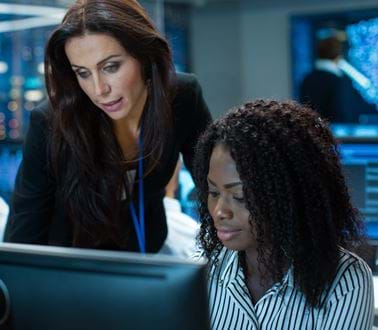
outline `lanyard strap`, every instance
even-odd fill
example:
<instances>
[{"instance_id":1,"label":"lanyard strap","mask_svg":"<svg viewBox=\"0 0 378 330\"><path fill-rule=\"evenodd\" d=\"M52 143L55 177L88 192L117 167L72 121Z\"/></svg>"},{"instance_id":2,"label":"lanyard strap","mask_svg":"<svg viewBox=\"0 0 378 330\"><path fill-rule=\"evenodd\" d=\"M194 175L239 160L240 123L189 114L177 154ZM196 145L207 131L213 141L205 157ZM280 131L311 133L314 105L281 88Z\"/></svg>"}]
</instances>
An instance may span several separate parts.
<instances>
[{"instance_id":1,"label":"lanyard strap","mask_svg":"<svg viewBox=\"0 0 378 330\"><path fill-rule=\"evenodd\" d=\"M140 132L138 143L138 191L139 213L139 221L138 218L133 201L131 200L129 205L134 226L138 242L139 248L141 253L146 253L145 233L144 204L144 196L143 173L143 156L142 133L142 129Z\"/></svg>"}]
</instances>

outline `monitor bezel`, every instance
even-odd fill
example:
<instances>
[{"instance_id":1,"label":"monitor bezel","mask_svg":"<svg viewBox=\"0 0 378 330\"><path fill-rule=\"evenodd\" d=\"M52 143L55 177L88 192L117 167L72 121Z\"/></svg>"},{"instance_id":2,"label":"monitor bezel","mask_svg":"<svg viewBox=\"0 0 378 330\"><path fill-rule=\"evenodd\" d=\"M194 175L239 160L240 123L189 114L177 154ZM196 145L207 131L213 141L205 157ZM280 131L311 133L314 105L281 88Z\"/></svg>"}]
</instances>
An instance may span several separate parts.
<instances>
[{"instance_id":1,"label":"monitor bezel","mask_svg":"<svg viewBox=\"0 0 378 330\"><path fill-rule=\"evenodd\" d=\"M203 278L203 285L200 286L198 298L206 313L208 313L207 294L205 279L207 271L207 265L205 261L198 261L182 259L174 256L150 254L142 254L131 252L127 252L100 250L93 250L73 248L6 243L0 243L0 266L15 267L15 270L21 269L42 269L42 271L64 272L71 271L73 274L78 273L82 274L91 273L96 276L111 276L124 277L126 282L130 280L126 278L143 278L150 282L159 283L168 287L165 283L171 280L175 281L176 276L180 277L179 272L184 273L184 278L193 274L193 279L197 284L199 278ZM4 277L0 268L0 279L9 279L10 273L5 270ZM10 294L11 312L14 305L12 307L12 285L16 285L11 283L9 289ZM204 319L201 315L201 325ZM9 282L4 281L9 287ZM10 321L14 322L11 316ZM23 280L24 284L27 279ZM20 291L16 294L20 295Z\"/></svg>"}]
</instances>

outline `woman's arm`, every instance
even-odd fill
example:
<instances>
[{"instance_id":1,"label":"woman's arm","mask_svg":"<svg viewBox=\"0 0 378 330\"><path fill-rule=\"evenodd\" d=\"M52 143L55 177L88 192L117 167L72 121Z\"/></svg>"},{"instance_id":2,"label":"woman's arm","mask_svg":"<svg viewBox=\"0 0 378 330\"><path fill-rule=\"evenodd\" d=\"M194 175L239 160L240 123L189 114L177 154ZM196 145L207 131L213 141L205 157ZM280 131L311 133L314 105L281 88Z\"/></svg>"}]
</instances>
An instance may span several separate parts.
<instances>
[{"instance_id":1,"label":"woman's arm","mask_svg":"<svg viewBox=\"0 0 378 330\"><path fill-rule=\"evenodd\" d=\"M10 242L41 244L47 244L48 238L49 227L53 213L55 190L55 185L48 169L47 140L47 126L46 113L47 103L32 111L30 121L28 132L25 139L23 147L23 158L18 171L15 184L15 188L12 196L9 215L4 240Z\"/></svg>"}]
</instances>

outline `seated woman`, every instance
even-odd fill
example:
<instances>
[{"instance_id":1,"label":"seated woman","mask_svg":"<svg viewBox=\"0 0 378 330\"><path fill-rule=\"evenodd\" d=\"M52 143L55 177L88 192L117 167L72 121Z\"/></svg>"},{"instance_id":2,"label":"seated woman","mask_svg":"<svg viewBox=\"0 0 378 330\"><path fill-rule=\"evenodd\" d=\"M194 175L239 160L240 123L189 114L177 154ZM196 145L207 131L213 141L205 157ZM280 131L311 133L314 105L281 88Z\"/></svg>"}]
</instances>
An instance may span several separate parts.
<instances>
[{"instance_id":1,"label":"seated woman","mask_svg":"<svg viewBox=\"0 0 378 330\"><path fill-rule=\"evenodd\" d=\"M362 242L362 223L358 213L352 205L342 173L335 140L325 122L313 111L296 103L258 100L233 109L227 115L210 125L198 143L195 164L195 175L200 206L201 225L199 241L209 262L209 293L212 329L371 329L374 311L372 277L371 271L365 262L346 249Z\"/></svg>"}]
</instances>

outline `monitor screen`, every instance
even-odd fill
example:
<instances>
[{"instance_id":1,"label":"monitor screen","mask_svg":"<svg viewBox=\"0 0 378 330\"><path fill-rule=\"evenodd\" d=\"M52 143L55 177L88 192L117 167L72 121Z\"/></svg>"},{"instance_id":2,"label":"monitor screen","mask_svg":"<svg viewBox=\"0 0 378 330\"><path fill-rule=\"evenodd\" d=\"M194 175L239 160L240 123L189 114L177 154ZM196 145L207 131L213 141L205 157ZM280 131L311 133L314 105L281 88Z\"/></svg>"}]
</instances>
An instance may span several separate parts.
<instances>
[{"instance_id":1,"label":"monitor screen","mask_svg":"<svg viewBox=\"0 0 378 330\"><path fill-rule=\"evenodd\" d=\"M291 36L291 60L292 96L297 100L301 99L301 85L304 79L316 66L315 62L318 58L317 53L317 43L329 37L337 35L342 43L341 60L335 64L337 75L344 77L342 85L344 89L339 98L335 98L338 107L343 114L328 118L335 122L345 122L357 124L378 124L378 83L376 49L378 37L378 7L369 9L353 10L344 10L335 12L307 13L293 15L290 20ZM318 73L318 80L310 85L316 89L309 100L313 105L326 103L331 107L336 106L329 104L331 95L335 96L334 90L327 87L331 80L326 80L324 75L320 78ZM331 82L335 86L335 78ZM326 69L323 65L322 72Z\"/></svg>"},{"instance_id":2,"label":"monitor screen","mask_svg":"<svg viewBox=\"0 0 378 330\"><path fill-rule=\"evenodd\" d=\"M342 163L350 194L352 199L353 205L359 208L365 222L367 237L371 239L378 239L378 144L371 141L359 142L341 143L339 147Z\"/></svg>"},{"instance_id":3,"label":"monitor screen","mask_svg":"<svg viewBox=\"0 0 378 330\"><path fill-rule=\"evenodd\" d=\"M6 322L10 329L16 330L35 329L52 329L56 330L71 329L111 330L140 329L209 329L206 281L206 264L179 260L173 257L154 255L143 255L132 253L17 244L3 243L0 246L0 291L9 291L0 295L0 300L9 295L10 305L10 316ZM6 311L3 304L0 311Z\"/></svg>"}]
</instances>

